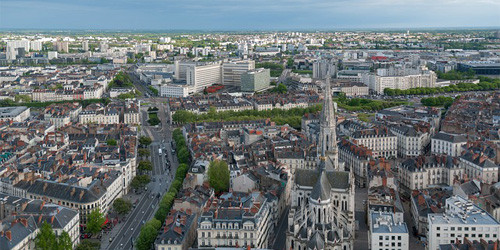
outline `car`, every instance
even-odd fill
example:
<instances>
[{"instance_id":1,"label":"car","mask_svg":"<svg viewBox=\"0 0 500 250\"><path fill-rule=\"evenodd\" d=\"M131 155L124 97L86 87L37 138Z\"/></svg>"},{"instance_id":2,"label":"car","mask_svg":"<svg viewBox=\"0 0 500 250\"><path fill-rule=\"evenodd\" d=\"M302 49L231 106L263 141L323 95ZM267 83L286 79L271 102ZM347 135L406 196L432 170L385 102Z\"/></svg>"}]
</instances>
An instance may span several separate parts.
<instances>
[{"instance_id":1,"label":"car","mask_svg":"<svg viewBox=\"0 0 500 250\"><path fill-rule=\"evenodd\" d=\"M131 231L133 231L133 227L132 226Z\"/></svg>"},{"instance_id":2,"label":"car","mask_svg":"<svg viewBox=\"0 0 500 250\"><path fill-rule=\"evenodd\" d=\"M109 242L112 242L113 238L111 236L109 239Z\"/></svg>"}]
</instances>

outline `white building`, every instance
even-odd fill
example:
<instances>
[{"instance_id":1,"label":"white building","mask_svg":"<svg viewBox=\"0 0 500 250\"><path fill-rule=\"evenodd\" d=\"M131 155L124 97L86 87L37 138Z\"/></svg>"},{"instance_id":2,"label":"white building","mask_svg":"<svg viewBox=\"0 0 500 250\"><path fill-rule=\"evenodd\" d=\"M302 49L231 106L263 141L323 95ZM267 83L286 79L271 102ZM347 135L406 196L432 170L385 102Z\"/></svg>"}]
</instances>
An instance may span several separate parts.
<instances>
[{"instance_id":1,"label":"white building","mask_svg":"<svg viewBox=\"0 0 500 250\"><path fill-rule=\"evenodd\" d=\"M409 250L409 234L408 229L406 223L402 221L398 221L397 217L392 213L388 212L374 211L369 211L369 230L368 234L369 248L373 250L384 250L388 249L395 250Z\"/></svg>"},{"instance_id":2,"label":"white building","mask_svg":"<svg viewBox=\"0 0 500 250\"><path fill-rule=\"evenodd\" d=\"M27 119L30 115L30 108L29 108L25 106L18 106L14 107L0 107L0 121L8 121L21 122Z\"/></svg>"},{"instance_id":3,"label":"white building","mask_svg":"<svg viewBox=\"0 0 500 250\"><path fill-rule=\"evenodd\" d=\"M201 65L189 65L186 70L186 79L187 85L191 86L190 91L192 93L198 93L203 92L204 89L214 84L222 84L221 70L221 66L218 62L213 64Z\"/></svg>"},{"instance_id":4,"label":"white building","mask_svg":"<svg viewBox=\"0 0 500 250\"><path fill-rule=\"evenodd\" d=\"M159 92L160 96L165 97L185 97L189 96L190 88L191 87L187 85L175 84L166 83L168 84L161 84L159 87Z\"/></svg>"},{"instance_id":5,"label":"white building","mask_svg":"<svg viewBox=\"0 0 500 250\"><path fill-rule=\"evenodd\" d=\"M383 75L375 74L364 74L362 77L362 82L378 94L383 94L385 88L398 89L404 90L407 89L421 87L435 87L436 82L437 78L436 74L432 71L423 71L419 74L389 76L384 74Z\"/></svg>"},{"instance_id":6,"label":"white building","mask_svg":"<svg viewBox=\"0 0 500 250\"><path fill-rule=\"evenodd\" d=\"M454 196L446 199L445 212L441 214L428 214L428 232L427 237L429 250L439 250L439 245L444 244L456 243L457 238L460 242L464 237L471 241L479 241L483 240L487 242L492 241L497 241L500 236L500 223L489 214L471 202L458 196Z\"/></svg>"},{"instance_id":7,"label":"white building","mask_svg":"<svg viewBox=\"0 0 500 250\"><path fill-rule=\"evenodd\" d=\"M456 157L461 155L462 150L462 146L463 146L467 143L467 139L464 135L459 135L451 134L443 132L440 132L431 138L431 152L435 154L445 154Z\"/></svg>"},{"instance_id":8,"label":"white building","mask_svg":"<svg viewBox=\"0 0 500 250\"><path fill-rule=\"evenodd\" d=\"M416 156L420 155L424 153L424 149L430 141L430 135L428 132L424 132L416 130L413 126L405 125L399 124L401 125L394 125L389 128L397 137L397 145L398 155L402 157L411 156Z\"/></svg>"},{"instance_id":9,"label":"white building","mask_svg":"<svg viewBox=\"0 0 500 250\"><path fill-rule=\"evenodd\" d=\"M396 157L397 153L397 136L392 133L388 128L384 127L379 127L381 128L376 128L360 130L355 131L351 136L355 143L362 145L372 150L373 157L383 157L387 158L392 157Z\"/></svg>"}]
</instances>

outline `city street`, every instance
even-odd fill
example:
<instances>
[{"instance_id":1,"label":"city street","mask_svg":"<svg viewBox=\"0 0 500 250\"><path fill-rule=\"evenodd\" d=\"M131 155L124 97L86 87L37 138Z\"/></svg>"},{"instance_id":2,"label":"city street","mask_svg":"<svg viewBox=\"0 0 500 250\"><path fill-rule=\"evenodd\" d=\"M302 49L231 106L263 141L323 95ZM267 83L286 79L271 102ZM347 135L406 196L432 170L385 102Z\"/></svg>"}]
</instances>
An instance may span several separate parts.
<instances>
[{"instance_id":1,"label":"city street","mask_svg":"<svg viewBox=\"0 0 500 250\"><path fill-rule=\"evenodd\" d=\"M162 196L168 189L178 166L177 160L172 151L171 144L171 129L165 113L166 108L159 98L149 98L141 100L148 103L152 106L158 107L158 117L162 123L157 127L148 126L147 121L147 107L141 107L141 112L143 113L141 134L145 136L149 136L153 141L149 147L151 160L153 164L153 169L151 172L151 182L147 185L147 189L139 198L135 208L126 216L125 221L116 225L110 233L104 236L102 240L101 249L133 249L133 242L140 233L140 227L147 221L153 217L157 209L157 206ZM111 236L112 242L108 241Z\"/></svg>"}]
</instances>

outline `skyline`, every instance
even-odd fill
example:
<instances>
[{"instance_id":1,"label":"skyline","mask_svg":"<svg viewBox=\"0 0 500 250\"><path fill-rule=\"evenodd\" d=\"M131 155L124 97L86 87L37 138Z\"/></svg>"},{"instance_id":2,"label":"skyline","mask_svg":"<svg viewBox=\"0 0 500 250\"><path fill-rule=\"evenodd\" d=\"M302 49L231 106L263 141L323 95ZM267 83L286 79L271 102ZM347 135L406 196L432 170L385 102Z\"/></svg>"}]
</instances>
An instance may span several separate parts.
<instances>
[{"instance_id":1,"label":"skyline","mask_svg":"<svg viewBox=\"0 0 500 250\"><path fill-rule=\"evenodd\" d=\"M191 0L181 2L152 0L138 2L129 0L85 1L78 0L71 3L59 0L39 1L19 1L5 0L0 3L0 29L5 30L27 29L70 30L198 30L243 31L296 30L409 29L469 28L492 28L500 26L500 16L496 14L500 9L500 1L486 0L476 1L472 3L464 0L451 0L441 1L437 4L431 0L405 1L383 0L384 1L364 0L347 1L343 0L310 2L303 0L277 0L270 4L263 0L249 2L225 0L202 2Z\"/></svg>"}]
</instances>

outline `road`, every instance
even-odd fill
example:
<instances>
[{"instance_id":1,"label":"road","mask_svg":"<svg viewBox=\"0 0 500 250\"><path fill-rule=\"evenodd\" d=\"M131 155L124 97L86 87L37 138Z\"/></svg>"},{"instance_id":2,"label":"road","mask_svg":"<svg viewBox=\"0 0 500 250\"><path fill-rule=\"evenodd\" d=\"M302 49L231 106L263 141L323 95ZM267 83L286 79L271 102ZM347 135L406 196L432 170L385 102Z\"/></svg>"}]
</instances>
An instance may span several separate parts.
<instances>
[{"instance_id":1,"label":"road","mask_svg":"<svg viewBox=\"0 0 500 250\"><path fill-rule=\"evenodd\" d=\"M151 155L151 161L153 164L153 171L151 171L151 181L147 186L147 190L140 197L136 206L127 216L125 221L115 226L109 235L102 239L101 249L133 249L133 242L139 234L142 224L152 218L157 209L159 201L164 193L168 190L178 165L177 160L171 149L171 137L172 133L170 124L168 118L166 106L164 103L165 99L157 98L142 98L141 101L149 103L150 106L158 107L158 117L162 123L157 127L152 127L147 125L147 106L140 107L143 114L141 134L151 137L153 141L149 147ZM161 147L162 153L158 152ZM108 241L111 236L112 242Z\"/></svg>"},{"instance_id":2,"label":"road","mask_svg":"<svg viewBox=\"0 0 500 250\"><path fill-rule=\"evenodd\" d=\"M274 243L272 249L279 250L284 250L286 246L286 231L288 227L288 220L289 208L288 206L281 217L276 230L275 229L276 234L274 236Z\"/></svg>"}]
</instances>

